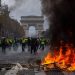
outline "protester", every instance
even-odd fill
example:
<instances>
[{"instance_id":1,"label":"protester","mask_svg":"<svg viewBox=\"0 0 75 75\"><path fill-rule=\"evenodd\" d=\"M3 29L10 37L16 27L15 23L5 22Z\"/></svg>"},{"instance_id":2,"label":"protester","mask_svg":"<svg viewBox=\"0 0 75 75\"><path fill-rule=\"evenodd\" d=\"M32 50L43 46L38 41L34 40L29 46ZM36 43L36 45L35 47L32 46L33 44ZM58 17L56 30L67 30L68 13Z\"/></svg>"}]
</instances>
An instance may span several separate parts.
<instances>
[{"instance_id":1,"label":"protester","mask_svg":"<svg viewBox=\"0 0 75 75\"><path fill-rule=\"evenodd\" d=\"M37 51L37 39L35 38L31 38L31 55L34 51L34 55Z\"/></svg>"},{"instance_id":2,"label":"protester","mask_svg":"<svg viewBox=\"0 0 75 75\"><path fill-rule=\"evenodd\" d=\"M6 40L5 42L6 38L2 38L1 42L2 52L5 53L6 51Z\"/></svg>"},{"instance_id":3,"label":"protester","mask_svg":"<svg viewBox=\"0 0 75 75\"><path fill-rule=\"evenodd\" d=\"M46 44L46 40L43 38L41 38L40 41L40 47L43 51L44 49Z\"/></svg>"},{"instance_id":4,"label":"protester","mask_svg":"<svg viewBox=\"0 0 75 75\"><path fill-rule=\"evenodd\" d=\"M27 38L22 38L21 42L22 46L22 51L23 53L25 49L27 44L28 40Z\"/></svg>"}]
</instances>

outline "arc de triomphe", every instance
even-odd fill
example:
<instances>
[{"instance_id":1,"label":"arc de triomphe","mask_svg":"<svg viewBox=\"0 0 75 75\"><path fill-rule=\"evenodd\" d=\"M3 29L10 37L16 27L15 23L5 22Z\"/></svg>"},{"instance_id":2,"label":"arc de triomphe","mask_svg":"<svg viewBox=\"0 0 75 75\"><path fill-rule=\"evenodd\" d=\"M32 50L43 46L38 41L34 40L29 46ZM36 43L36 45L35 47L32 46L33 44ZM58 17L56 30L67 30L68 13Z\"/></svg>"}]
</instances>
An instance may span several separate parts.
<instances>
[{"instance_id":1,"label":"arc de triomphe","mask_svg":"<svg viewBox=\"0 0 75 75\"><path fill-rule=\"evenodd\" d=\"M23 26L25 33L25 37L28 37L29 29L30 26L35 26L37 37L41 37L42 35L41 34L44 30L43 25L44 21L44 17L42 16L21 16L21 21L20 19L21 25L22 26Z\"/></svg>"}]
</instances>

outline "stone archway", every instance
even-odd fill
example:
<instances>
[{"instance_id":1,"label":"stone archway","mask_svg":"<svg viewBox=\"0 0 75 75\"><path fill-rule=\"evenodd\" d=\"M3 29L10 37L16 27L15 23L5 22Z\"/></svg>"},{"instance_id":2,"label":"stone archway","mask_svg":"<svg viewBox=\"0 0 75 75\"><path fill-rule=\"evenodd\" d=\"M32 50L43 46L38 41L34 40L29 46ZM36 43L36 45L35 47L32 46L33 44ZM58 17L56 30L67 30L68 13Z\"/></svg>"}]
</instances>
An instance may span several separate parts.
<instances>
[{"instance_id":1,"label":"stone archway","mask_svg":"<svg viewBox=\"0 0 75 75\"><path fill-rule=\"evenodd\" d=\"M21 18L21 22L20 20L22 26L23 26L25 33L25 37L28 37L29 27L31 26L35 26L37 35L37 37L41 37L42 35L41 34L44 30L43 25L44 21L44 17L42 16L22 16Z\"/></svg>"}]
</instances>

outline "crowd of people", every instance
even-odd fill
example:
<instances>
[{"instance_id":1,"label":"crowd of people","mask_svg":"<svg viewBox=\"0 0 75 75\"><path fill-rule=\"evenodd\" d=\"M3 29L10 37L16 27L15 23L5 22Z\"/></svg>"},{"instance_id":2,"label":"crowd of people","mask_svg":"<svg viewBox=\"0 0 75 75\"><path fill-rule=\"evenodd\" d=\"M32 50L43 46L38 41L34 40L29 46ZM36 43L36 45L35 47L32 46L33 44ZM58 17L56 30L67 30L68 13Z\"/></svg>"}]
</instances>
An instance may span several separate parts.
<instances>
[{"instance_id":1,"label":"crowd of people","mask_svg":"<svg viewBox=\"0 0 75 75\"><path fill-rule=\"evenodd\" d=\"M25 51L26 47L28 47L28 51L32 54L35 54L36 53L38 49L43 50L44 50L45 47L48 43L48 41L44 38L43 37L39 38L28 38L30 37L26 38L25 37L17 39L15 37L14 39L8 38L4 38L6 37L0 39L0 47L2 48L2 52L5 53L6 52L6 48L12 49L10 48L12 47L17 50L17 46L20 45L21 45L22 51L23 52Z\"/></svg>"}]
</instances>

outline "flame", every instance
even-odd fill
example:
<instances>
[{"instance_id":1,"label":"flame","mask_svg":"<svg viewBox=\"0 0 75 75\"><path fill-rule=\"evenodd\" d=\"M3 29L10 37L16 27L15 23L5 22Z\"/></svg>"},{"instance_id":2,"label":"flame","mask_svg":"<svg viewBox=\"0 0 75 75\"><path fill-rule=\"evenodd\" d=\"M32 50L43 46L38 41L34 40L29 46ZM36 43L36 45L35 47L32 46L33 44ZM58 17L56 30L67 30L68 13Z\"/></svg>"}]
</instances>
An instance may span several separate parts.
<instances>
[{"instance_id":1,"label":"flame","mask_svg":"<svg viewBox=\"0 0 75 75\"><path fill-rule=\"evenodd\" d=\"M51 54L53 53L48 52L48 53L43 59L41 63L43 65L49 65L48 68L50 68L50 66L52 63L56 63L59 68L64 70L64 69L68 71L75 71L75 49L71 47L73 46L66 44L65 46L66 50L64 49L63 49L62 45L58 51L56 50L54 50L54 55ZM64 52L66 53L63 53Z\"/></svg>"}]
</instances>

